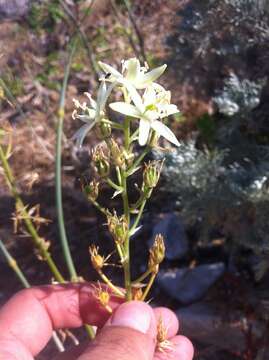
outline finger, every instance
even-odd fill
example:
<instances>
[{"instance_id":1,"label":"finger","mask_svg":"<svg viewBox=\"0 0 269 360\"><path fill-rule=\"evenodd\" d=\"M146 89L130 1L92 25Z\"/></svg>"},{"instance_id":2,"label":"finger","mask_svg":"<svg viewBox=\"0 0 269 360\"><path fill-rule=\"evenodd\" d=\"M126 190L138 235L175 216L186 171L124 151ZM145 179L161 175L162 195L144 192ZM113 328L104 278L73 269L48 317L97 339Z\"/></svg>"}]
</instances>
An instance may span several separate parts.
<instances>
[{"instance_id":1,"label":"finger","mask_svg":"<svg viewBox=\"0 0 269 360\"><path fill-rule=\"evenodd\" d=\"M172 311L167 308L162 307L158 307L153 309L156 321L157 323L161 317L161 320L162 318L164 328L167 329L167 337L168 339L175 336L178 332L179 326L178 320L176 316ZM87 345L87 344L84 343L72 349L67 353L59 354L56 358L55 360L62 360L60 359L68 360L72 360L77 359L77 358L85 349ZM110 320L108 320L108 323L110 323Z\"/></svg>"},{"instance_id":2,"label":"finger","mask_svg":"<svg viewBox=\"0 0 269 360\"><path fill-rule=\"evenodd\" d=\"M168 339L175 336L178 332L179 328L179 323L177 317L174 312L164 307L158 307L154 309L154 312L157 322L161 319L163 323L163 327L167 330L167 337Z\"/></svg>"},{"instance_id":3,"label":"finger","mask_svg":"<svg viewBox=\"0 0 269 360\"><path fill-rule=\"evenodd\" d=\"M120 305L119 307L115 312L102 330L98 334L95 340L91 342L86 350L77 360L94 360L98 359L109 360L115 359L120 360L152 360L154 353L156 342L156 320L153 311L150 306L142 302L133 301Z\"/></svg>"},{"instance_id":4,"label":"finger","mask_svg":"<svg viewBox=\"0 0 269 360\"><path fill-rule=\"evenodd\" d=\"M65 328L72 328L79 327L84 323L101 326L106 322L110 314L99 303L95 294L95 288L93 284L69 284L67 285L60 285L39 287L21 291L9 300L0 311L0 347L1 351L8 351L14 353L16 348L25 348L25 353L35 355L42 350L49 340L52 334L52 329ZM122 300L112 296L110 305L112 309L116 308Z\"/></svg>"},{"instance_id":5,"label":"finger","mask_svg":"<svg viewBox=\"0 0 269 360\"><path fill-rule=\"evenodd\" d=\"M170 344L168 344L166 348L165 348L161 351L157 351L154 357L154 360L179 360L177 359L184 360L192 360L194 355L194 349L192 344L190 340L187 338L183 336L176 336L171 339L170 340Z\"/></svg>"}]
</instances>

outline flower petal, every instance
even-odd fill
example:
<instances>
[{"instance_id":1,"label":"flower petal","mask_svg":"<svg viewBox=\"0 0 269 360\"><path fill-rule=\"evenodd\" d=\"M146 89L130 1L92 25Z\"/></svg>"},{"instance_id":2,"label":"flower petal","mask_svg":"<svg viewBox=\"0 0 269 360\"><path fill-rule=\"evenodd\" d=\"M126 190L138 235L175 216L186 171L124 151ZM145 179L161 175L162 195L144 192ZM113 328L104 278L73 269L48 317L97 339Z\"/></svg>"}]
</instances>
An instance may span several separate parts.
<instances>
[{"instance_id":1,"label":"flower petal","mask_svg":"<svg viewBox=\"0 0 269 360\"><path fill-rule=\"evenodd\" d=\"M156 102L156 93L153 87L154 86L150 86L148 87L147 87L143 95L143 98L145 106L152 105L154 105Z\"/></svg>"},{"instance_id":2,"label":"flower petal","mask_svg":"<svg viewBox=\"0 0 269 360\"><path fill-rule=\"evenodd\" d=\"M176 105L172 104L167 104L169 105L162 106L160 110L161 110L160 117L161 118L163 118L169 116L173 114L178 113L180 112Z\"/></svg>"},{"instance_id":3,"label":"flower petal","mask_svg":"<svg viewBox=\"0 0 269 360\"><path fill-rule=\"evenodd\" d=\"M137 91L129 82L124 80L123 83L126 88L127 89L132 100L135 105L140 112L143 113L145 109L142 99L140 95Z\"/></svg>"},{"instance_id":4,"label":"flower petal","mask_svg":"<svg viewBox=\"0 0 269 360\"><path fill-rule=\"evenodd\" d=\"M87 96L88 100L89 98L90 106L94 109L96 109L96 102L92 97L90 93L86 92L83 93Z\"/></svg>"},{"instance_id":5,"label":"flower petal","mask_svg":"<svg viewBox=\"0 0 269 360\"><path fill-rule=\"evenodd\" d=\"M81 147L84 140L88 132L92 129L96 122L94 121L90 124L86 124L84 125L73 135L72 140L76 140L76 143L77 147Z\"/></svg>"},{"instance_id":6,"label":"flower petal","mask_svg":"<svg viewBox=\"0 0 269 360\"><path fill-rule=\"evenodd\" d=\"M101 113L104 109L106 105L107 100L110 95L112 91L115 86L115 83L113 83L109 85L99 106L100 106L100 111Z\"/></svg>"},{"instance_id":7,"label":"flower petal","mask_svg":"<svg viewBox=\"0 0 269 360\"><path fill-rule=\"evenodd\" d=\"M149 72L140 75L139 79L137 79L136 87L139 89L145 88L146 87L153 82L162 75L165 70L167 66L166 64L163 65L158 67L154 69Z\"/></svg>"},{"instance_id":8,"label":"flower petal","mask_svg":"<svg viewBox=\"0 0 269 360\"><path fill-rule=\"evenodd\" d=\"M180 144L177 139L173 132L169 129L166 125L159 121L153 121L151 125L152 129L156 131L156 133L160 136L162 136L172 143L177 146L180 146Z\"/></svg>"},{"instance_id":9,"label":"flower petal","mask_svg":"<svg viewBox=\"0 0 269 360\"><path fill-rule=\"evenodd\" d=\"M142 146L146 145L147 141L149 136L150 126L151 125L149 121L142 118L140 119L139 130L139 139L138 141L140 146Z\"/></svg>"},{"instance_id":10,"label":"flower petal","mask_svg":"<svg viewBox=\"0 0 269 360\"><path fill-rule=\"evenodd\" d=\"M111 66L107 64L100 61L98 63L101 68L105 73L107 76L107 74L111 74L111 79L109 78L106 80L110 81L114 81L119 79L123 77L122 76L120 72L115 69Z\"/></svg>"},{"instance_id":11,"label":"flower petal","mask_svg":"<svg viewBox=\"0 0 269 360\"><path fill-rule=\"evenodd\" d=\"M130 104L123 102L115 102L110 104L109 103L110 108L115 111L125 115L137 118L141 118L141 114L136 107Z\"/></svg>"},{"instance_id":12,"label":"flower petal","mask_svg":"<svg viewBox=\"0 0 269 360\"><path fill-rule=\"evenodd\" d=\"M126 68L126 79L131 82L134 81L139 76L140 72L140 63L138 59L136 58L132 58L124 62L123 67L124 71Z\"/></svg>"},{"instance_id":13,"label":"flower petal","mask_svg":"<svg viewBox=\"0 0 269 360\"><path fill-rule=\"evenodd\" d=\"M101 83L98 89L97 96L97 108L99 104L99 107L102 102L106 94L106 91L107 89L105 81L101 81Z\"/></svg>"}]
</instances>

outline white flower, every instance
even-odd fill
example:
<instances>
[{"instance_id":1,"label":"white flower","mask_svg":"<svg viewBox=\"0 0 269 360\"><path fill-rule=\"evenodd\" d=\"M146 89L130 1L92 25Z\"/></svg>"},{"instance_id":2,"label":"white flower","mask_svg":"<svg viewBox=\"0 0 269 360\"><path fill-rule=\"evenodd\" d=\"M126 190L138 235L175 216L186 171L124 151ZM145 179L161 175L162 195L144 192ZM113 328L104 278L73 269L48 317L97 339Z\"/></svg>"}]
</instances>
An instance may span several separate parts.
<instances>
[{"instance_id":1,"label":"white flower","mask_svg":"<svg viewBox=\"0 0 269 360\"><path fill-rule=\"evenodd\" d=\"M90 108L86 102L80 103L77 99L73 99L74 104L76 108L73 112L72 117L74 119L78 118L78 119L82 120L85 124L74 134L73 139L75 139L77 143L77 146L81 146L88 132L94 127L97 122L101 121L105 114L104 109L108 98L111 92L113 86L112 85L107 89L106 85L104 81L102 81L98 90L97 101L93 100L90 94L86 92L85 94L88 98L90 104ZM82 111L79 115L78 111Z\"/></svg>"},{"instance_id":2,"label":"white flower","mask_svg":"<svg viewBox=\"0 0 269 360\"><path fill-rule=\"evenodd\" d=\"M130 95L134 105L123 102L116 102L109 105L113 110L128 116L140 119L139 130L139 143L142 147L147 143L151 128L160 136L162 136L172 143L178 146L180 145L174 134L167 126L157 119L161 119L168 116L179 112L179 111L176 105L170 104L170 99L171 95L169 91L165 91L164 88L159 85L154 84L146 89L142 98L135 88L131 87L128 88Z\"/></svg>"},{"instance_id":3,"label":"white flower","mask_svg":"<svg viewBox=\"0 0 269 360\"><path fill-rule=\"evenodd\" d=\"M122 74L111 66L100 61L99 60L99 65L106 75L105 76L106 81L113 82L118 82L119 84L128 85L129 84L133 86L138 89L143 89L151 84L158 78L162 75L165 70L167 66L165 65L160 66L148 72L148 67L141 67L139 60L136 58L132 58L122 62Z\"/></svg>"}]
</instances>

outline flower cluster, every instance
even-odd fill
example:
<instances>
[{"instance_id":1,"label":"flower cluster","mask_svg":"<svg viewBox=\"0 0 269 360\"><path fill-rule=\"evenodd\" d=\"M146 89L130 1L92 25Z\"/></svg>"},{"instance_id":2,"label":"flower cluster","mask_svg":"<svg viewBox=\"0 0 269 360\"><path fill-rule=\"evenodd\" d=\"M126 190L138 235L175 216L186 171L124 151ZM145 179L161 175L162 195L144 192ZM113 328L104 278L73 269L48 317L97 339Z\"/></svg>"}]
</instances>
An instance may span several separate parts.
<instances>
[{"instance_id":1,"label":"flower cluster","mask_svg":"<svg viewBox=\"0 0 269 360\"><path fill-rule=\"evenodd\" d=\"M177 106L171 103L171 93L155 82L162 74L166 68L166 65L160 66L150 71L147 66L142 67L136 57L122 62L122 72L118 71L109 65L101 62L99 64L104 73L101 79L96 101L86 92L87 102L82 103L74 99L75 108L72 118L81 120L85 123L74 136L79 146L81 146L88 132L94 128L100 143L95 146L91 153L92 164L95 171L88 183L82 183L83 192L89 201L105 216L107 229L114 243L115 251L107 257L100 254L98 248L94 244L90 248L90 259L93 267L109 289L112 295L124 298L128 301L134 299L144 301L149 294L153 283L158 273L160 263L164 260L165 254L164 238L159 234L149 252L147 271L134 281L131 277L131 263L130 240L138 231L141 227L141 220L146 204L158 184L164 161L149 161L147 156L153 148L158 148L158 142L160 135L178 147L179 142L171 130L162 121L167 117L178 112ZM118 288L106 274L105 266L115 266L122 268L124 277L124 290ZM114 192L112 197L121 196L122 204L117 209L104 207L103 202L102 190L104 186L109 187ZM95 289L96 295L101 305L109 311L108 303L110 294L100 287ZM107 103L113 88L122 95L123 101ZM117 122L109 116L108 107L114 111L123 115L123 119ZM130 203L129 190L132 184L136 193L136 199L134 203ZM129 179L133 174L140 171L141 183L135 183ZM113 253L116 257L116 263L110 265L107 261ZM123 133L123 137L116 136L112 133L113 128ZM135 144L138 140L139 146L145 146L142 151L135 151Z\"/></svg>"},{"instance_id":2,"label":"flower cluster","mask_svg":"<svg viewBox=\"0 0 269 360\"><path fill-rule=\"evenodd\" d=\"M76 99L74 99L75 110L72 115L74 119L78 118L85 123L76 133L74 137L77 141L77 145L81 146L88 132L96 125L113 123L108 118L106 111L107 101L114 87L121 88L124 99L125 101L113 102L108 105L112 110L129 117L133 120L139 119L138 141L141 146L146 145L151 140L151 135L155 134L159 137L162 136L178 147L179 143L172 131L164 124L162 120L170 115L178 113L179 111L176 105L171 104L171 93L155 82L163 73L166 68L166 64L149 71L147 66L142 67L138 59L132 58L122 62L122 72L120 72L109 65L99 61L100 68L104 71L104 75L100 79L101 83L98 92L96 102L89 93L84 93L89 101L81 103Z\"/></svg>"}]
</instances>

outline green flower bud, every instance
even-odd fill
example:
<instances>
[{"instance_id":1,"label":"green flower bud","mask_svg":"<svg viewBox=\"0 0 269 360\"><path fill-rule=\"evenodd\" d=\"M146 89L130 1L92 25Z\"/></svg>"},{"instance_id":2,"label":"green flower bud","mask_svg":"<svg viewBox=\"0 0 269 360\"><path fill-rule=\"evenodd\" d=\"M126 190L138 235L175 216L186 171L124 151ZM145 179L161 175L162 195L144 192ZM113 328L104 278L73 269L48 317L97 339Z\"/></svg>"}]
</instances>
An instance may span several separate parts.
<instances>
[{"instance_id":1,"label":"green flower bud","mask_svg":"<svg viewBox=\"0 0 269 360\"><path fill-rule=\"evenodd\" d=\"M125 167L125 156L124 149L118 145L116 141L112 138L110 141L110 147L111 155L113 162L116 166L123 167Z\"/></svg>"},{"instance_id":2,"label":"green flower bud","mask_svg":"<svg viewBox=\"0 0 269 360\"><path fill-rule=\"evenodd\" d=\"M90 182L90 183L83 186L83 191L89 200L94 200L94 201L98 198L99 192L99 187L100 183L95 180L94 180Z\"/></svg>"},{"instance_id":3,"label":"green flower bud","mask_svg":"<svg viewBox=\"0 0 269 360\"><path fill-rule=\"evenodd\" d=\"M159 180L160 175L162 168L163 162L161 161L149 161L145 166L145 168L143 174L144 187L149 188L155 188Z\"/></svg>"},{"instance_id":4,"label":"green flower bud","mask_svg":"<svg viewBox=\"0 0 269 360\"><path fill-rule=\"evenodd\" d=\"M105 155L103 148L101 145L99 145L94 148L92 156L96 171L100 177L105 177L109 175L110 171L110 166L109 159L107 155Z\"/></svg>"},{"instance_id":5,"label":"green flower bud","mask_svg":"<svg viewBox=\"0 0 269 360\"><path fill-rule=\"evenodd\" d=\"M164 259L165 255L165 247L163 235L159 234L157 235L156 236L154 242L150 250L148 265L149 269L153 271L153 272L158 271L159 265Z\"/></svg>"},{"instance_id":6,"label":"green flower bud","mask_svg":"<svg viewBox=\"0 0 269 360\"><path fill-rule=\"evenodd\" d=\"M125 216L123 215L120 217L118 217L115 211L114 214L108 214L107 219L108 228L115 242L119 244L123 244L125 241L128 235L128 224Z\"/></svg>"},{"instance_id":7,"label":"green flower bud","mask_svg":"<svg viewBox=\"0 0 269 360\"><path fill-rule=\"evenodd\" d=\"M111 125L108 123L100 121L96 126L95 128L97 136L100 140L103 140L109 138L111 135Z\"/></svg>"}]
</instances>

